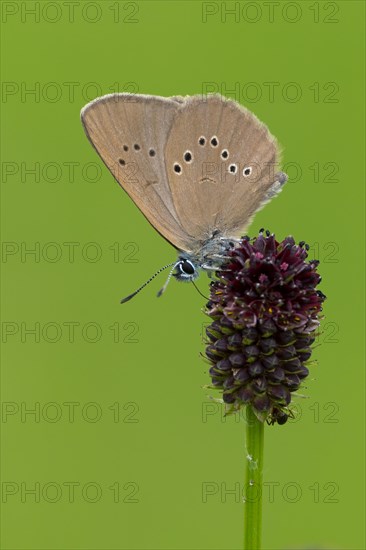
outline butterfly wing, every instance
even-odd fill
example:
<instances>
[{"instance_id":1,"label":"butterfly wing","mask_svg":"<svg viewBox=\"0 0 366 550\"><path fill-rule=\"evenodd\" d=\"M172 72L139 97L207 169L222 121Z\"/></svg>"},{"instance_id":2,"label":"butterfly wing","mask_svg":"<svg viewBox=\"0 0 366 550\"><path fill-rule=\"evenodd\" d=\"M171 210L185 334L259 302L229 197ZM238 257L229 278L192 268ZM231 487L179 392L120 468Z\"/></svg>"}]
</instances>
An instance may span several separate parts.
<instances>
[{"instance_id":1,"label":"butterfly wing","mask_svg":"<svg viewBox=\"0 0 366 550\"><path fill-rule=\"evenodd\" d=\"M276 141L265 126L251 113L233 101L216 95L207 97L195 96L187 98L176 113L165 148L166 170L176 212L182 228L201 241L210 237L213 231L219 229L225 236L238 236L248 224L255 212L279 190L286 177L283 173L276 174L279 151Z\"/></svg>"},{"instance_id":2,"label":"butterfly wing","mask_svg":"<svg viewBox=\"0 0 366 550\"><path fill-rule=\"evenodd\" d=\"M176 113L182 102L181 98L172 99L146 95L112 94L97 99L86 105L81 112L81 118L86 134L94 147L119 184L128 194L155 229L178 249L189 251L193 245L193 241L181 226L167 178L164 155L167 138Z\"/></svg>"}]
</instances>

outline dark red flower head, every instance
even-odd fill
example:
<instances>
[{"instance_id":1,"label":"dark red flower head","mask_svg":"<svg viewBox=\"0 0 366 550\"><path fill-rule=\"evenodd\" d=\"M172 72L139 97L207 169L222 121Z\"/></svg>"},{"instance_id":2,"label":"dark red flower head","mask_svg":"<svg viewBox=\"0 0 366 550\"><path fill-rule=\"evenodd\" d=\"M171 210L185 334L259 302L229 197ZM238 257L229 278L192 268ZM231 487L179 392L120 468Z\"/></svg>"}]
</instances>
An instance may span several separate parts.
<instances>
[{"instance_id":1,"label":"dark red flower head","mask_svg":"<svg viewBox=\"0 0 366 550\"><path fill-rule=\"evenodd\" d=\"M290 412L291 393L297 390L309 372L306 366L311 354L311 345L315 339L315 331L319 324L319 317L325 297L322 292L314 289L322 278L317 272L318 260L306 261L308 248L303 241L297 245L291 236L279 243L274 236L260 232L259 236L251 241L247 236L242 239L218 274L218 280L211 283L211 293L206 312L214 321L206 330L210 342L206 349L206 355L212 365L210 371L213 386L222 389L224 402L231 405L234 410L243 405L251 405L258 418L273 423L284 424Z\"/></svg>"}]
</instances>

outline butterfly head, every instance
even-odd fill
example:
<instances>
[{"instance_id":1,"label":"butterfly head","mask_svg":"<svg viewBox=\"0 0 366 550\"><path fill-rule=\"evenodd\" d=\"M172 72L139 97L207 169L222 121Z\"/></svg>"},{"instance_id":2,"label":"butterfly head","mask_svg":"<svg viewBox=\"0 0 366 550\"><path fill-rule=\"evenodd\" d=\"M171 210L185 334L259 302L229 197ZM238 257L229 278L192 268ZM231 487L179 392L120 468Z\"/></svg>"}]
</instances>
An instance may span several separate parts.
<instances>
[{"instance_id":1,"label":"butterfly head","mask_svg":"<svg viewBox=\"0 0 366 550\"><path fill-rule=\"evenodd\" d=\"M176 265L176 272L172 275L179 281L190 282L194 280L199 276L199 272L194 263L190 259L184 258L180 258Z\"/></svg>"}]
</instances>

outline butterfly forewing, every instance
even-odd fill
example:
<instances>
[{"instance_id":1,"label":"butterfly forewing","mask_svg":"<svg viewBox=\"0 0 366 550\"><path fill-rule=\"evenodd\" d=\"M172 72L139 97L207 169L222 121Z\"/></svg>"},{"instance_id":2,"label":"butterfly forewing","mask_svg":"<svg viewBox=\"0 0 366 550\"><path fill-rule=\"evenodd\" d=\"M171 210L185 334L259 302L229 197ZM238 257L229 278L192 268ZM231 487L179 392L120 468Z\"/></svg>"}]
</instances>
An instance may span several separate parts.
<instances>
[{"instance_id":1,"label":"butterfly forewing","mask_svg":"<svg viewBox=\"0 0 366 550\"><path fill-rule=\"evenodd\" d=\"M167 137L180 104L178 100L150 96L123 94L111 94L93 101L82 110L81 118L88 137L102 159L121 186L129 195L151 224L168 240L177 248L189 251L192 243L188 233L181 227L167 180L164 155Z\"/></svg>"}]
</instances>

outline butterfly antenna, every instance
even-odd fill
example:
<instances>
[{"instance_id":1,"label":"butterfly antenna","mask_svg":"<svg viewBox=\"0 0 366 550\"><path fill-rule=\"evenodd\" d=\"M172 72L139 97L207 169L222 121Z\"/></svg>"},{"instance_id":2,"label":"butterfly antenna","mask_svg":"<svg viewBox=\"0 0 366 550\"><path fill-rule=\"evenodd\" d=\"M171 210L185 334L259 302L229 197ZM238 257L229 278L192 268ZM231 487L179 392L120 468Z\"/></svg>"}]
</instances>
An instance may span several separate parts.
<instances>
[{"instance_id":1,"label":"butterfly antenna","mask_svg":"<svg viewBox=\"0 0 366 550\"><path fill-rule=\"evenodd\" d=\"M159 274L164 270L169 267L173 266L172 272L177 264L177 262L173 262L173 263L168 264L161 268L152 276L144 284L131 294L124 298L120 301L121 304L126 302L133 298L136 294L137 294L146 286Z\"/></svg>"},{"instance_id":2,"label":"butterfly antenna","mask_svg":"<svg viewBox=\"0 0 366 550\"><path fill-rule=\"evenodd\" d=\"M165 291L168 285L172 275L175 268L181 261L180 259L179 261L175 262L171 270L170 271L166 281L164 285L159 291L157 294L158 297L160 297ZM172 265L171 263L170 265Z\"/></svg>"}]
</instances>

